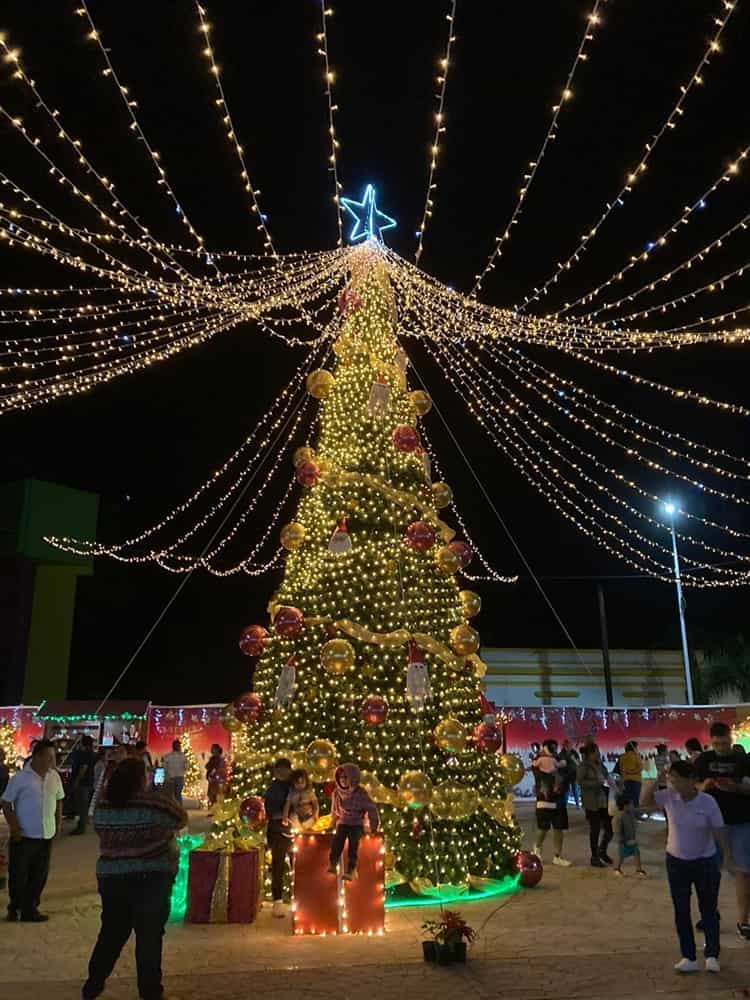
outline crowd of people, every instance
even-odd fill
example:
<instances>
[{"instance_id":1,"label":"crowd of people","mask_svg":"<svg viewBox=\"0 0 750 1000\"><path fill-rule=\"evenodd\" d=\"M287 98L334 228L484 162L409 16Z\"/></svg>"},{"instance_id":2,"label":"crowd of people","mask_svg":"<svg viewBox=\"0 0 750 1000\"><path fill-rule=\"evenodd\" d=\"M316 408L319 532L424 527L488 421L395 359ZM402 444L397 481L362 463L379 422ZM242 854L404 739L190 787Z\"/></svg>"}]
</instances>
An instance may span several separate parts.
<instances>
[{"instance_id":1,"label":"crowd of people","mask_svg":"<svg viewBox=\"0 0 750 1000\"><path fill-rule=\"evenodd\" d=\"M701 915L697 927L705 934L705 970L719 972L719 928L718 895L723 865L731 865L736 887L738 937L750 941L750 761L742 746L732 744L730 726L718 721L710 729L711 746L703 747L696 737L685 743L685 755L660 743L652 756L656 771L651 804L644 801L642 777L646 764L635 740L628 743L613 762L606 762L593 738L588 738L578 750L566 739L560 748L553 738L532 747L530 766L535 785L537 834L534 850L541 858L547 832L553 830L553 864L567 868L572 863L563 855L564 835L569 826L568 809L571 802L583 808L589 831L591 867L612 868L617 875L624 876L623 865L632 859L637 876L646 877L638 841L638 822L657 810L666 818L666 868L682 959L674 967L681 974L699 970L690 907L691 891L695 890ZM610 845L614 839L616 858L610 855Z\"/></svg>"}]
</instances>

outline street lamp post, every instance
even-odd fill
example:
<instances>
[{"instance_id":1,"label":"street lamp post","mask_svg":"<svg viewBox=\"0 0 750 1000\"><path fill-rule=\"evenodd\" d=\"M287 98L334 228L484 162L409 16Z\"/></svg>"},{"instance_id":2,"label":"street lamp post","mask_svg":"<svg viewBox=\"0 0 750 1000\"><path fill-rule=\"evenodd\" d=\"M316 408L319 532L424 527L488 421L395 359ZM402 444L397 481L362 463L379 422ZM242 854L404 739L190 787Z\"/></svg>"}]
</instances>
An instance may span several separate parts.
<instances>
[{"instance_id":1,"label":"street lamp post","mask_svg":"<svg viewBox=\"0 0 750 1000\"><path fill-rule=\"evenodd\" d=\"M677 541L675 526L676 505L671 502L665 502L662 509L668 515L672 543L674 576L677 598L680 626L687 701L689 705L694 705L694 698L686 624L685 615L685 604L682 589Z\"/></svg>"}]
</instances>

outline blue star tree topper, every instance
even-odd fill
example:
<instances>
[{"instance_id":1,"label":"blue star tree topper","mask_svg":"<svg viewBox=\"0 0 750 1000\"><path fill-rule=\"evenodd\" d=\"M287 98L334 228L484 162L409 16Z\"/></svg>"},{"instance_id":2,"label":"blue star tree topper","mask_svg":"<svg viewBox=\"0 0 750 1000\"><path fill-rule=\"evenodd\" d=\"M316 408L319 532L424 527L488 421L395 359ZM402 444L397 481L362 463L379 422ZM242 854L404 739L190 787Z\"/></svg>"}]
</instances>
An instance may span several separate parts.
<instances>
[{"instance_id":1,"label":"blue star tree topper","mask_svg":"<svg viewBox=\"0 0 750 1000\"><path fill-rule=\"evenodd\" d=\"M368 184L364 190L362 200L358 202L348 198L341 198L341 203L346 211L354 218L355 222L349 236L350 243L356 243L364 240L373 239L383 243L382 233L397 226L396 220L377 209L374 185Z\"/></svg>"}]
</instances>

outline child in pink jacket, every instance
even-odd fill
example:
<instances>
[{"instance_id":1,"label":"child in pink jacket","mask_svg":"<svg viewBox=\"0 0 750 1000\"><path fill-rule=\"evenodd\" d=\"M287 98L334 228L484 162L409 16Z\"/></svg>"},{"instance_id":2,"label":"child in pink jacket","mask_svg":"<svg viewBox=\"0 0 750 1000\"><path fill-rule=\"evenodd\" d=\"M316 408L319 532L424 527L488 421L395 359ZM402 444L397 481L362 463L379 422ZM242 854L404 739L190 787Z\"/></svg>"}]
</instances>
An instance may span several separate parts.
<instances>
[{"instance_id":1,"label":"child in pink jacket","mask_svg":"<svg viewBox=\"0 0 750 1000\"><path fill-rule=\"evenodd\" d=\"M376 832L379 826L379 814L374 802L369 795L360 785L360 769L354 763L346 763L337 768L335 774L335 787L332 798L332 815L335 831L332 842L328 872L335 875L345 845L348 840L348 858L347 869L342 876L344 880L351 881L356 871L359 842L363 832L365 816L368 817L371 832Z\"/></svg>"}]
</instances>

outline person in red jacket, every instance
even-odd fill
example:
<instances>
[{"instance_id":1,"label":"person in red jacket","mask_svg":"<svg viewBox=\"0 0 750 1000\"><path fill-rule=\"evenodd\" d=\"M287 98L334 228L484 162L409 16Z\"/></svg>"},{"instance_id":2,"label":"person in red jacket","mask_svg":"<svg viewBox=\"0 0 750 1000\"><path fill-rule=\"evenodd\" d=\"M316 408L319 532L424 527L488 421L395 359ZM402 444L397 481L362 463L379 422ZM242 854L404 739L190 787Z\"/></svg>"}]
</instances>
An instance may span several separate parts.
<instances>
[{"instance_id":1,"label":"person in red jacket","mask_svg":"<svg viewBox=\"0 0 750 1000\"><path fill-rule=\"evenodd\" d=\"M335 831L331 847L329 873L336 874L339 862L345 845L348 840L348 861L346 870L342 876L344 880L350 881L356 872L359 842L363 832L365 817L369 820L370 832L376 832L379 826L379 816L377 808L370 796L360 785L360 768L351 762L337 767L335 774L335 787L332 798L332 815Z\"/></svg>"}]
</instances>

